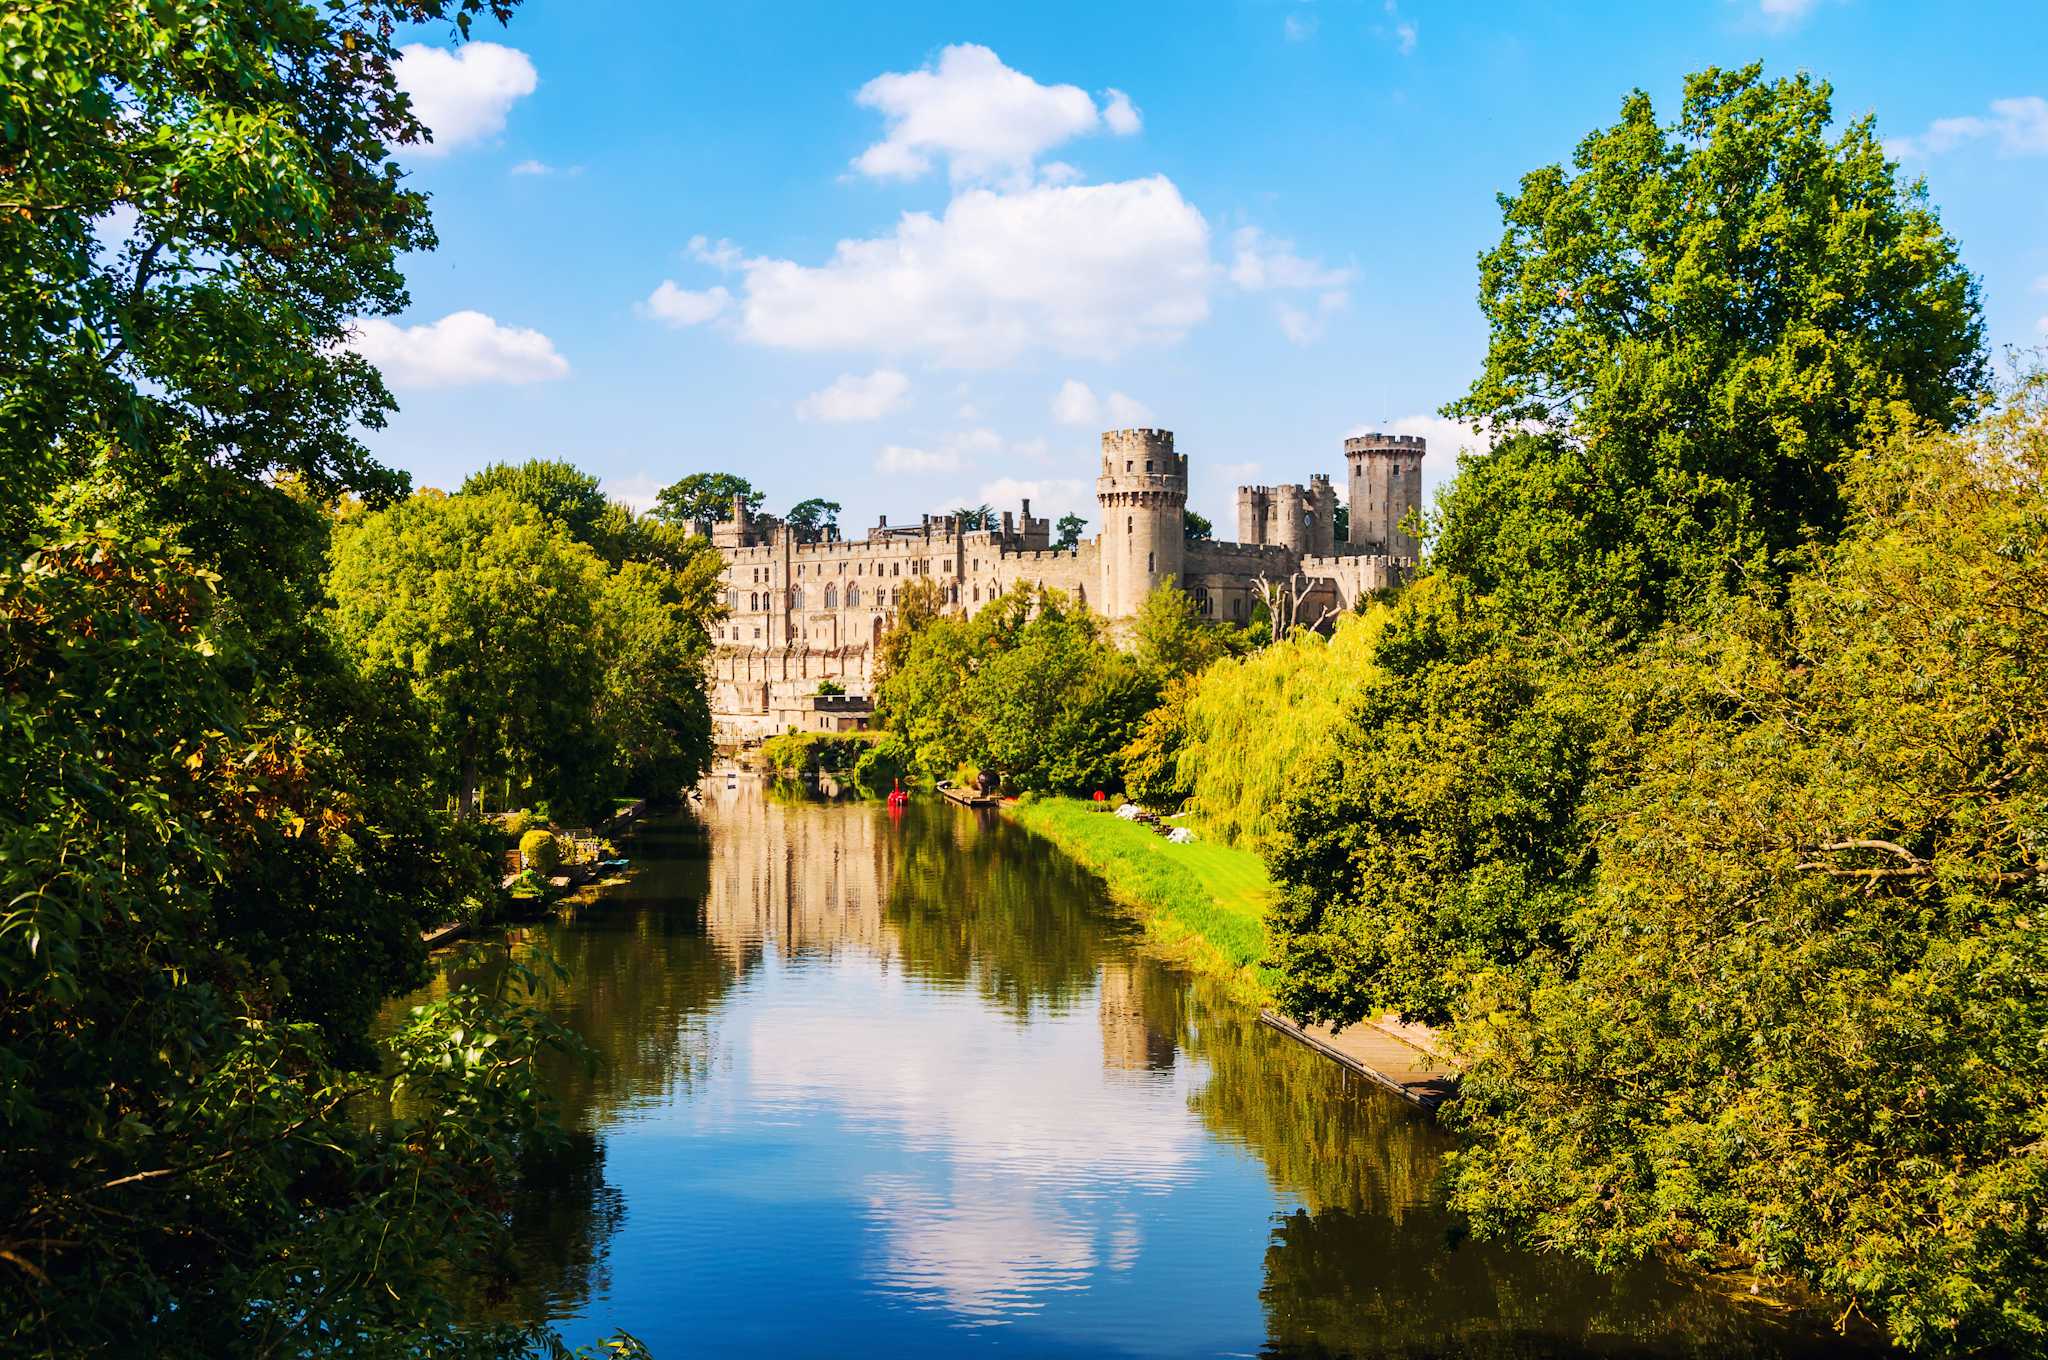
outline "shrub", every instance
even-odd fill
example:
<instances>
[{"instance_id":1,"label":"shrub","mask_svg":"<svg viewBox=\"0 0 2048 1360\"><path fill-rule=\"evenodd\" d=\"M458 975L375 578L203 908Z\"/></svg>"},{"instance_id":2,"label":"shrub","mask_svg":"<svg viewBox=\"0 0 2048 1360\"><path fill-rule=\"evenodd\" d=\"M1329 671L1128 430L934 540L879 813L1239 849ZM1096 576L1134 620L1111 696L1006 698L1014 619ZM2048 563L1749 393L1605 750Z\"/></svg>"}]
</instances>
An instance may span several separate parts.
<instances>
[{"instance_id":1,"label":"shrub","mask_svg":"<svg viewBox=\"0 0 2048 1360\"><path fill-rule=\"evenodd\" d=\"M561 858L560 847L554 835L545 829L535 828L524 833L520 839L519 847L522 863L529 869L543 876L552 875L559 866Z\"/></svg>"}]
</instances>

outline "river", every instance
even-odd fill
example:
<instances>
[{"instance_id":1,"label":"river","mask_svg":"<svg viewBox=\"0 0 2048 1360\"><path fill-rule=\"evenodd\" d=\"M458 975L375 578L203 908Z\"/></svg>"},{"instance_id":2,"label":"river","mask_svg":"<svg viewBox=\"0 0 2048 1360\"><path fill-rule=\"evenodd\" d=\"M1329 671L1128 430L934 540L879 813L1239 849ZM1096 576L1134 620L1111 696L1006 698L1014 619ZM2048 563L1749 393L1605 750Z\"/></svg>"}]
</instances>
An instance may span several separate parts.
<instances>
[{"instance_id":1,"label":"river","mask_svg":"<svg viewBox=\"0 0 2048 1360\"><path fill-rule=\"evenodd\" d=\"M1841 1351L1818 1323L1733 1302L1649 1266L1603 1277L1563 1258L1467 1240L1431 1193L1447 1140L1428 1118L1269 1030L1214 986L1146 955L1141 934L1105 900L1099 880L1001 819L925 802L904 809L785 801L746 783L708 785L705 806L651 822L631 840L632 883L514 947L546 946L572 977L552 1004L597 1050L595 1072L564 1066L550 1076L576 1147L520 1200L518 1282L479 1311L552 1320L574 1344L624 1327L665 1358L708 1355L1355 1356L1806 1355Z\"/></svg>"}]
</instances>

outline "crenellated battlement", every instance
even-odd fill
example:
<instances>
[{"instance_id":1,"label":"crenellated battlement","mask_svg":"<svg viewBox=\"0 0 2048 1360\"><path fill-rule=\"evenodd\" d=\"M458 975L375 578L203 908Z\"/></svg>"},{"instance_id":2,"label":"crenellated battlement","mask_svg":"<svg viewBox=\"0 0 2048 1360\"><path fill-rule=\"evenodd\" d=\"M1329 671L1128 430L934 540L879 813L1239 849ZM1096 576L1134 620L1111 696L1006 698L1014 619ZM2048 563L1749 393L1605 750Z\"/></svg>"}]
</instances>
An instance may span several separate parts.
<instances>
[{"instance_id":1,"label":"crenellated battlement","mask_svg":"<svg viewBox=\"0 0 2048 1360\"><path fill-rule=\"evenodd\" d=\"M1344 451L1346 455L1386 452L1395 452L1421 454L1426 451L1426 437L1421 436L1379 433L1368 433L1363 435L1345 438Z\"/></svg>"},{"instance_id":2,"label":"crenellated battlement","mask_svg":"<svg viewBox=\"0 0 2048 1360\"><path fill-rule=\"evenodd\" d=\"M1174 456L1174 435L1171 430L1154 428L1134 428L1106 431L1101 434L1101 446L1105 455L1114 454L1118 456Z\"/></svg>"}]
</instances>

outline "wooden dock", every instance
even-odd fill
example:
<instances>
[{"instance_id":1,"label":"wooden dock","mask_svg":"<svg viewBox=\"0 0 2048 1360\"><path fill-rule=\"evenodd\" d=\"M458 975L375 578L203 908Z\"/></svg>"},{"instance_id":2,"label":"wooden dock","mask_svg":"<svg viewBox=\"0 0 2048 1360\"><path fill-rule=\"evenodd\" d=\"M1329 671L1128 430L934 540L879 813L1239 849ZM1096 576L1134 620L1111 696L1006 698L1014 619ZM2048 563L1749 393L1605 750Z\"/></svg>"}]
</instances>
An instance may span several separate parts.
<instances>
[{"instance_id":1,"label":"wooden dock","mask_svg":"<svg viewBox=\"0 0 2048 1360\"><path fill-rule=\"evenodd\" d=\"M1269 1009L1261 1012L1261 1021L1332 1059L1344 1067L1420 1107L1433 1110L1456 1090L1457 1067L1370 1021L1351 1025L1340 1033L1324 1025L1303 1026Z\"/></svg>"},{"instance_id":2,"label":"wooden dock","mask_svg":"<svg viewBox=\"0 0 2048 1360\"><path fill-rule=\"evenodd\" d=\"M1002 801L999 795L977 793L970 790L951 786L940 787L939 792L947 799L961 806L972 808L996 808Z\"/></svg>"}]
</instances>

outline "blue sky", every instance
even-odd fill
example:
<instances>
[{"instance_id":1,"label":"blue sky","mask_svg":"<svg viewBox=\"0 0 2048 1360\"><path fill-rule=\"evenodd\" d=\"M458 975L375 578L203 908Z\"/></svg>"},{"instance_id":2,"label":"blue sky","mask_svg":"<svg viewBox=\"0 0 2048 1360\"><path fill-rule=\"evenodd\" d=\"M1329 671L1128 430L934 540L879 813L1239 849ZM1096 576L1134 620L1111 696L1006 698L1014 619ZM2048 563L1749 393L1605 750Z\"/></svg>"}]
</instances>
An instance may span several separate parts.
<instances>
[{"instance_id":1,"label":"blue sky","mask_svg":"<svg viewBox=\"0 0 2048 1360\"><path fill-rule=\"evenodd\" d=\"M409 261L414 307L361 333L403 408L370 445L423 484L448 486L491 459L566 457L636 502L691 470L735 470L765 490L772 511L814 494L843 502L845 529L970 502L1090 511L1096 434L1118 424L1168 426L1191 459L1192 505L1227 525L1233 485L1339 471L1345 432L1384 427L1432 435L1431 482L1455 467L1437 407L1463 390L1483 353L1474 258L1500 231L1495 196L1531 167L1562 160L1638 86L1670 116L1685 72L1761 59L1773 74L1805 69L1834 83L1839 118L1871 113L1919 174L1980 280L1994 346L2048 344L2048 69L2038 0L1942 6L1857 0L1697 0L1659 5L1495 5L1277 0L1167 6L1079 4L678 5L528 0L510 28L459 51L441 29L419 33L401 72L438 142L403 161L433 200L441 248Z\"/></svg>"}]
</instances>

